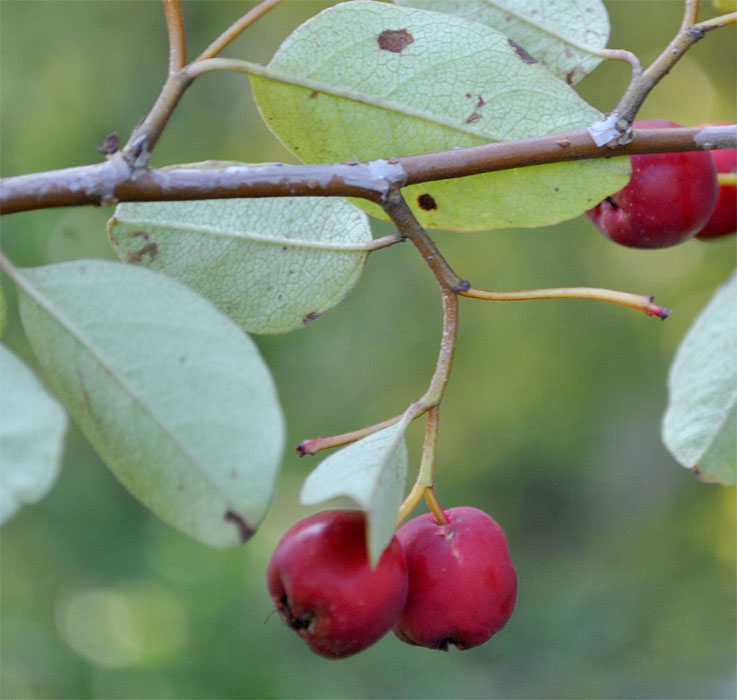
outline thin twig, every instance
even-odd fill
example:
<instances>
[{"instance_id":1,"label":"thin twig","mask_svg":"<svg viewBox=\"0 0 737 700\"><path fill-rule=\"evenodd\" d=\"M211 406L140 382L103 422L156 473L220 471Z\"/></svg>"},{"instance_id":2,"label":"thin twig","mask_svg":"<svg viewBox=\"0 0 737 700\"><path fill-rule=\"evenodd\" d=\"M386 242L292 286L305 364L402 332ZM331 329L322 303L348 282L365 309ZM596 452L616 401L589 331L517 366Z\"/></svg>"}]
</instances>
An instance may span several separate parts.
<instances>
[{"instance_id":1,"label":"thin twig","mask_svg":"<svg viewBox=\"0 0 737 700\"><path fill-rule=\"evenodd\" d=\"M468 288L469 284L455 273L442 255L434 242L427 234L415 217L403 196L399 188L393 188L387 195L383 203L384 209L401 234L411 241L425 260L443 289L455 292Z\"/></svg>"},{"instance_id":2,"label":"thin twig","mask_svg":"<svg viewBox=\"0 0 737 700\"><path fill-rule=\"evenodd\" d=\"M459 292L460 295L472 298L491 301L519 301L562 298L577 299L584 299L604 301L641 311L647 315L655 316L664 320L673 313L664 307L654 304L652 296L640 295L601 288L581 287L555 288L517 291L494 291L479 289L472 287L464 291Z\"/></svg>"},{"instance_id":3,"label":"thin twig","mask_svg":"<svg viewBox=\"0 0 737 700\"><path fill-rule=\"evenodd\" d=\"M680 30L683 31L694 25L696 23L698 16L700 1L698 0L685 0L683 17Z\"/></svg>"},{"instance_id":4,"label":"thin twig","mask_svg":"<svg viewBox=\"0 0 737 700\"><path fill-rule=\"evenodd\" d=\"M281 3L282 0L265 0L258 5L254 7L233 24L214 41L197 57L196 61L212 58L217 55L246 29L262 16Z\"/></svg>"},{"instance_id":5,"label":"thin twig","mask_svg":"<svg viewBox=\"0 0 737 700\"><path fill-rule=\"evenodd\" d=\"M182 13L181 0L163 0L164 9L168 35L169 39L169 76L181 68L186 64L186 36Z\"/></svg>"},{"instance_id":6,"label":"thin twig","mask_svg":"<svg viewBox=\"0 0 737 700\"><path fill-rule=\"evenodd\" d=\"M672 69L685 53L709 31L737 22L737 13L732 13L698 23L696 21L699 5L698 0L685 0L684 13L680 29L676 35L655 60L640 74L633 73L631 81L615 108L609 115L620 135L618 141L621 145L629 139L629 129L642 104L651 91Z\"/></svg>"}]
</instances>

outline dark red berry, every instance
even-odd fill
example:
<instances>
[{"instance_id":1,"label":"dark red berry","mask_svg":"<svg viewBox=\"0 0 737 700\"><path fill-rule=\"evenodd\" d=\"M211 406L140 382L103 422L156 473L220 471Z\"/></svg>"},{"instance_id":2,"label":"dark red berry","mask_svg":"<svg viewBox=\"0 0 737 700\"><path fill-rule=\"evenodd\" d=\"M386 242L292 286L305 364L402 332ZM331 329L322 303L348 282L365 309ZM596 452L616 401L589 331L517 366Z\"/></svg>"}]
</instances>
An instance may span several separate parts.
<instances>
[{"instance_id":1,"label":"dark red berry","mask_svg":"<svg viewBox=\"0 0 737 700\"><path fill-rule=\"evenodd\" d=\"M445 650L452 644L459 649L467 649L484 643L507 623L514 607L517 589L517 577L508 553L507 542L503 530L489 515L473 507L459 507L444 511L449 524L439 525L432 514L426 514L409 521L398 531L397 536L405 551L409 568L410 586L407 604L393 631L401 640L411 644Z\"/></svg>"},{"instance_id":2,"label":"dark red berry","mask_svg":"<svg viewBox=\"0 0 737 700\"><path fill-rule=\"evenodd\" d=\"M304 639L314 652L330 658L341 658L357 653L379 640L396 622L405 604L408 590L408 573L404 553L395 536L374 568L370 566L366 542L366 516L362 511L334 510L317 513L296 524L283 537L276 548L267 567L267 585L274 603L282 619Z\"/></svg>"},{"instance_id":3,"label":"dark red berry","mask_svg":"<svg viewBox=\"0 0 737 700\"><path fill-rule=\"evenodd\" d=\"M676 245L696 235L706 224L714 210L717 197L716 169L711 155L705 151L635 155L631 158L632 174L629 184L623 189L606 199L587 213L605 235L617 243L636 248L658 248ZM661 120L643 120L633 123L634 128L673 128L681 125Z\"/></svg>"},{"instance_id":4,"label":"dark red berry","mask_svg":"<svg viewBox=\"0 0 737 700\"><path fill-rule=\"evenodd\" d=\"M737 233L737 184L723 184L718 186L718 195L715 208L709 220L703 229L695 236L702 240L709 240ZM710 151L716 167L717 173L728 173L737 174L737 149L722 149ZM704 126L721 126L730 125L727 123L716 123L712 124L704 124Z\"/></svg>"}]
</instances>

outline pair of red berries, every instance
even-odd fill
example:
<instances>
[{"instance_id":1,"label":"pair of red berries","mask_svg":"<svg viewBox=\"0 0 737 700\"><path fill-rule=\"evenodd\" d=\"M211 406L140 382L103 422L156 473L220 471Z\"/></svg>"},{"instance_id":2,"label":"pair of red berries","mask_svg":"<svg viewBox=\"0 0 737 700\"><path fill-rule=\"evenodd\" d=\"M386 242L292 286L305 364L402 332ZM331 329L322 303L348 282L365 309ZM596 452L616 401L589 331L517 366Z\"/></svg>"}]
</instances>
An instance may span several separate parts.
<instances>
[{"instance_id":1,"label":"pair of red berries","mask_svg":"<svg viewBox=\"0 0 737 700\"><path fill-rule=\"evenodd\" d=\"M609 197L587 213L606 236L618 243L635 248L659 248L675 245L691 238L711 239L737 232L737 186L724 184L720 186L717 181L717 173L734 173L737 169L737 148L711 151L635 155L631 157L632 175L629 184L622 190ZM643 120L633 123L634 128L673 128L681 125L661 120Z\"/></svg>"},{"instance_id":2,"label":"pair of red berries","mask_svg":"<svg viewBox=\"0 0 737 700\"><path fill-rule=\"evenodd\" d=\"M489 515L472 507L460 507L444 511L448 522L441 526L429 512L410 521L397 532L374 568L370 566L366 544L366 517L362 511L341 510L325 511L308 517L289 529L277 546L267 568L267 586L281 618L301 636L314 652L330 658L341 658L359 652L379 640L391 629L401 640L411 644L446 650L451 643L464 650L483 643L504 626L513 611L518 581L510 559L503 530Z\"/></svg>"}]
</instances>

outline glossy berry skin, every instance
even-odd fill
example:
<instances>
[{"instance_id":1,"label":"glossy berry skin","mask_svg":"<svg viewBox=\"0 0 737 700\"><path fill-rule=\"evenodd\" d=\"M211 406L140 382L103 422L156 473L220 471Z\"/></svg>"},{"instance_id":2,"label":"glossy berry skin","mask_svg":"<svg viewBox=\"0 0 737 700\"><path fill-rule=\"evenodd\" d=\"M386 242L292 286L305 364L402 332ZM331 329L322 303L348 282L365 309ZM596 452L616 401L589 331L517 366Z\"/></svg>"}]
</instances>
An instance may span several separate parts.
<instances>
[{"instance_id":1,"label":"glossy berry skin","mask_svg":"<svg viewBox=\"0 0 737 700\"><path fill-rule=\"evenodd\" d=\"M696 236L699 240L710 240L737 233L737 185L725 185L718 186L718 195L715 208L707 224ZM718 173L737 173L737 149L721 149L710 151ZM705 125L728 125L728 123L718 123Z\"/></svg>"},{"instance_id":2,"label":"glossy berry skin","mask_svg":"<svg viewBox=\"0 0 737 700\"><path fill-rule=\"evenodd\" d=\"M410 573L410 589L406 607L394 629L395 634L406 643L444 650L452 643L459 649L468 649L484 643L504 626L513 611L517 589L517 577L508 553L507 542L503 530L489 515L473 507L459 507L444 511L449 524L439 525L432 514L426 514L409 521L398 531L397 536L405 551Z\"/></svg>"},{"instance_id":3,"label":"glossy berry skin","mask_svg":"<svg viewBox=\"0 0 737 700\"><path fill-rule=\"evenodd\" d=\"M631 155L632 175L627 186L586 213L609 239L623 245L636 248L660 248L679 244L696 235L706 224L714 209L717 197L716 169L710 153L705 151L695 152ZM634 128L674 128L681 125L661 120L642 120L634 123Z\"/></svg>"},{"instance_id":4,"label":"glossy berry skin","mask_svg":"<svg viewBox=\"0 0 737 700\"><path fill-rule=\"evenodd\" d=\"M393 627L405 605L408 589L408 570L404 554L395 536L373 570L369 562L366 541L366 517L362 511L334 510L317 513L299 522L284 535L275 550L267 567L267 587L281 618L304 639L313 651L328 658L341 658L357 653L377 641Z\"/></svg>"}]
</instances>

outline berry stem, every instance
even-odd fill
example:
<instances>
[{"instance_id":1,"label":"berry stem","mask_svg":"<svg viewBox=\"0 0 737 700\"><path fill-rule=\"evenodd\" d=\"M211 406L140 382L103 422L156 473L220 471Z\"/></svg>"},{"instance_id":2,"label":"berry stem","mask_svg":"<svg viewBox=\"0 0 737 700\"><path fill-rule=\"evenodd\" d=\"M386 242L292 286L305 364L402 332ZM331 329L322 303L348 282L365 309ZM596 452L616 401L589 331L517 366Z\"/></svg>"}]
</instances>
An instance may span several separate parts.
<instances>
[{"instance_id":1,"label":"berry stem","mask_svg":"<svg viewBox=\"0 0 737 700\"><path fill-rule=\"evenodd\" d=\"M440 504L434 491L434 487L427 487L424 492L425 499L429 508L433 514L438 525L448 525L449 522L447 517Z\"/></svg>"},{"instance_id":2,"label":"berry stem","mask_svg":"<svg viewBox=\"0 0 737 700\"><path fill-rule=\"evenodd\" d=\"M471 287L469 289L459 292L460 295L472 298L493 301L518 301L542 299L565 298L590 299L608 302L639 310L646 314L664 319L668 317L672 312L664 307L654 304L651 296L641 295L599 288L581 287L570 287L515 291L495 291L479 289Z\"/></svg>"}]
</instances>

